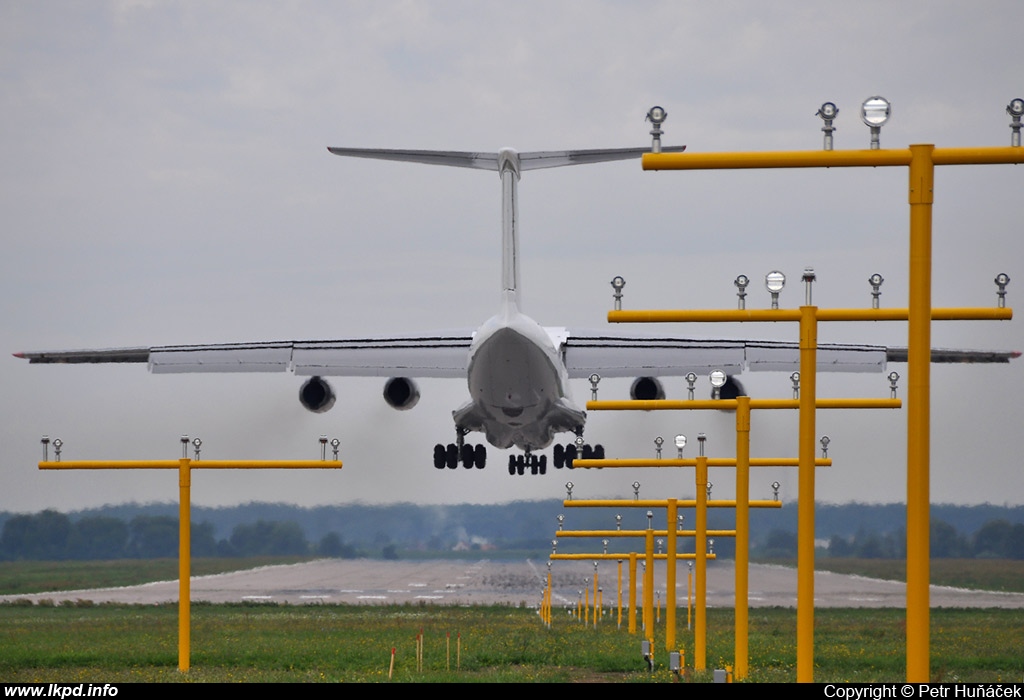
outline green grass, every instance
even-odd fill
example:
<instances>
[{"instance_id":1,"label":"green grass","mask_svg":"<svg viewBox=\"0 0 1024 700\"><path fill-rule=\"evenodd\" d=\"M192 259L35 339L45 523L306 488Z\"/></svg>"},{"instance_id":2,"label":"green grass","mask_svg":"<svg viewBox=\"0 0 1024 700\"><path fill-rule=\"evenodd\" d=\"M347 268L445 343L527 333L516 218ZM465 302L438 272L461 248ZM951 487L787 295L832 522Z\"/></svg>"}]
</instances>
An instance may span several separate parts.
<instances>
[{"instance_id":1,"label":"green grass","mask_svg":"<svg viewBox=\"0 0 1024 700\"><path fill-rule=\"evenodd\" d=\"M607 622L594 631L558 613L551 630L543 628L535 611L501 606L463 608L425 605L365 606L193 605L191 671L181 675L177 670L177 614L175 606L30 606L0 605L0 677L6 682L76 682L387 681L392 646L396 649L393 682L667 682L673 679L665 664L663 626L655 628L656 670L647 673L639 654L639 639ZM1024 610L932 610L931 664L933 680L972 682L1020 681L1024 674ZM900 682L905 676L905 613L897 609L823 609L816 611L815 681ZM795 680L795 611L791 609L754 609L750 616L750 682L791 682ZM733 660L732 610L711 609L708 616L707 668L722 667ZM684 610L677 630L689 665L693 663L693 633L687 633ZM424 633L423 670L417 670L415 637ZM691 681L710 681L710 672L688 675ZM460 666L456 668L456 644L461 644ZM450 657L445 653L450 633Z\"/></svg>"},{"instance_id":2,"label":"green grass","mask_svg":"<svg viewBox=\"0 0 1024 700\"><path fill-rule=\"evenodd\" d=\"M932 559L930 565L930 580L932 584L963 588L1010 592L1024 592L1024 561L988 559ZM906 562L902 559L866 559L815 557L815 569L845 574L857 574L881 579L906 581ZM789 561L787 565L795 566L795 561Z\"/></svg>"},{"instance_id":3,"label":"green grass","mask_svg":"<svg viewBox=\"0 0 1024 700\"><path fill-rule=\"evenodd\" d=\"M124 586L178 578L178 559L172 558L144 560L126 559L106 561L32 561L0 562L0 594L20 594ZM198 558L192 560L192 576L199 576L253 568L273 564L287 564L310 560L308 557L255 557L251 558Z\"/></svg>"}]
</instances>

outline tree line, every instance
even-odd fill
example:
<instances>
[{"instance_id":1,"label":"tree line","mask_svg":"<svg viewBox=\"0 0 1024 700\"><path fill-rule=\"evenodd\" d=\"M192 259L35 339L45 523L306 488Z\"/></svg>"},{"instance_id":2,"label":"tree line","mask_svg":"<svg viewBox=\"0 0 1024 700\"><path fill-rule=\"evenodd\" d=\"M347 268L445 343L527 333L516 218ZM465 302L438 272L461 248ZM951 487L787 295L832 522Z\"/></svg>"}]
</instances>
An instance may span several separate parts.
<instances>
[{"instance_id":1,"label":"tree line","mask_svg":"<svg viewBox=\"0 0 1024 700\"><path fill-rule=\"evenodd\" d=\"M178 556L179 524L177 517L161 515L138 515L128 520L103 515L87 516L74 521L66 515L53 510L45 510L35 514L14 515L6 520L0 533L0 560L96 560L130 558L162 558ZM227 538L215 539L213 525L208 522L191 523L191 553L193 557L228 557L310 555L344 558L353 558L366 555L333 531L312 544L296 522L259 520L254 523L237 524Z\"/></svg>"}]
</instances>

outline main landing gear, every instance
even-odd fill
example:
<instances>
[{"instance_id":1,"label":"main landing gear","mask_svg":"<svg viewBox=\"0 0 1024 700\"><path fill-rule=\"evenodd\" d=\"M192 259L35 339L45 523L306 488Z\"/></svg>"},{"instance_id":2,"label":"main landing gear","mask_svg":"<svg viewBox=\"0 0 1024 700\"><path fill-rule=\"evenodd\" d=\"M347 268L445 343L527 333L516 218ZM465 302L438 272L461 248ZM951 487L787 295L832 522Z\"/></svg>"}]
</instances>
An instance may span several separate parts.
<instances>
[{"instance_id":1,"label":"main landing gear","mask_svg":"<svg viewBox=\"0 0 1024 700\"><path fill-rule=\"evenodd\" d=\"M436 444L434 448L433 462L436 469L456 469L461 463L464 468L469 469L475 468L482 469L486 466L487 453L486 448L483 444L472 445L464 443L465 432L458 430L456 443L450 443L446 446L441 444Z\"/></svg>"},{"instance_id":2,"label":"main landing gear","mask_svg":"<svg viewBox=\"0 0 1024 700\"><path fill-rule=\"evenodd\" d=\"M547 469L547 456L543 455L537 456L528 451L523 455L510 455L509 458L508 470L510 475L523 475L527 470L534 475L542 475L546 473Z\"/></svg>"},{"instance_id":3,"label":"main landing gear","mask_svg":"<svg viewBox=\"0 0 1024 700\"><path fill-rule=\"evenodd\" d=\"M567 445L555 444L553 452L553 464L556 469L569 468L573 468L572 463L576 458L585 459L605 459L605 451L603 445L598 444L594 446L587 444L578 445L571 443Z\"/></svg>"}]
</instances>

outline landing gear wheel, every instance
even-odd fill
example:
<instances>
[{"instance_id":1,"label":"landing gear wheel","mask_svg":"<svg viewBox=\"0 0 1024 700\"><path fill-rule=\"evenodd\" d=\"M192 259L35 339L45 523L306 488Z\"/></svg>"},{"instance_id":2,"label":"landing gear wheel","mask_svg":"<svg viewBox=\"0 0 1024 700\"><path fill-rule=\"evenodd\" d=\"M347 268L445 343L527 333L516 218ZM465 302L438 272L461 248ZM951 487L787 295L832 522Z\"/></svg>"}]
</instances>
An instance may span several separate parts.
<instances>
[{"instance_id":1,"label":"landing gear wheel","mask_svg":"<svg viewBox=\"0 0 1024 700\"><path fill-rule=\"evenodd\" d=\"M539 470L539 474L543 475L546 474L547 468L547 456L542 454L539 458L538 468Z\"/></svg>"},{"instance_id":2,"label":"landing gear wheel","mask_svg":"<svg viewBox=\"0 0 1024 700\"><path fill-rule=\"evenodd\" d=\"M472 469L475 461L475 451L472 445L464 444L461 448L461 458L462 466L467 469Z\"/></svg>"},{"instance_id":3,"label":"landing gear wheel","mask_svg":"<svg viewBox=\"0 0 1024 700\"><path fill-rule=\"evenodd\" d=\"M477 469L482 469L486 466L487 453L486 446L479 444L475 446L474 455L474 462Z\"/></svg>"},{"instance_id":4,"label":"landing gear wheel","mask_svg":"<svg viewBox=\"0 0 1024 700\"><path fill-rule=\"evenodd\" d=\"M446 466L450 469L456 469L458 466L459 451L455 444L449 443L446 450Z\"/></svg>"},{"instance_id":5,"label":"landing gear wheel","mask_svg":"<svg viewBox=\"0 0 1024 700\"><path fill-rule=\"evenodd\" d=\"M521 455L515 458L516 466L516 471L518 475L523 475L525 471L525 458Z\"/></svg>"},{"instance_id":6,"label":"landing gear wheel","mask_svg":"<svg viewBox=\"0 0 1024 700\"><path fill-rule=\"evenodd\" d=\"M594 459L605 459L605 450L603 445L599 444L594 447Z\"/></svg>"},{"instance_id":7,"label":"landing gear wheel","mask_svg":"<svg viewBox=\"0 0 1024 700\"><path fill-rule=\"evenodd\" d=\"M573 462L577 457L577 450L575 445L570 444L566 446L565 451L565 459L566 467L570 469L574 468L573 466Z\"/></svg>"},{"instance_id":8,"label":"landing gear wheel","mask_svg":"<svg viewBox=\"0 0 1024 700\"><path fill-rule=\"evenodd\" d=\"M513 455L509 455L508 471L510 475L516 475L516 457Z\"/></svg>"},{"instance_id":9,"label":"landing gear wheel","mask_svg":"<svg viewBox=\"0 0 1024 700\"><path fill-rule=\"evenodd\" d=\"M446 452L445 447L441 444L436 444L434 449L433 460L435 469L444 469L446 465Z\"/></svg>"},{"instance_id":10,"label":"landing gear wheel","mask_svg":"<svg viewBox=\"0 0 1024 700\"><path fill-rule=\"evenodd\" d=\"M553 466L557 469L562 469L565 465L565 447L561 444L556 444L553 449Z\"/></svg>"}]
</instances>

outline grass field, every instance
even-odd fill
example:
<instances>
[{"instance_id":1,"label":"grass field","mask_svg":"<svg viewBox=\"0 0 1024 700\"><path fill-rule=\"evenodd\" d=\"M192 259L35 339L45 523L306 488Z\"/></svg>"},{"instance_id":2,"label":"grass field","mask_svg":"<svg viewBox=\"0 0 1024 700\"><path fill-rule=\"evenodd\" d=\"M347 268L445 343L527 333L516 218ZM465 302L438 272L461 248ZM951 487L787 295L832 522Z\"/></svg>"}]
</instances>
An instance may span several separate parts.
<instances>
[{"instance_id":1,"label":"grass field","mask_svg":"<svg viewBox=\"0 0 1024 700\"><path fill-rule=\"evenodd\" d=\"M618 629L610 619L594 630L559 614L550 630L543 628L535 611L509 607L377 606L283 606L279 605L193 605L191 672L177 672L176 606L0 606L0 677L6 682L78 682L387 681L392 647L396 648L393 682L666 682L674 679L665 666L663 627L656 626L656 670L645 671L638 638ZM932 673L935 681L1021 681L1024 675L1024 610L935 610L932 615ZM858 610L824 609L816 612L816 681L899 682L905 677L903 611L890 609ZM795 680L795 610L759 608L750 615L750 682L791 682ZM709 610L708 669L733 663L732 610ZM693 663L693 633L686 633L685 612L678 628L688 665ZM417 670L415 637L424 634L423 669ZM710 672L689 675L689 681L710 681Z\"/></svg>"},{"instance_id":2,"label":"grass field","mask_svg":"<svg viewBox=\"0 0 1024 700\"><path fill-rule=\"evenodd\" d=\"M589 630L560 612L550 630L543 628L535 611L513 607L371 606L192 605L192 669L187 675L177 672L177 606L0 605L0 679L7 682L387 681L392 646L397 650L392 682L666 682L674 679L666 667L663 624L655 626L656 669L646 672L639 653L640 639L608 622ZM932 611L931 669L933 681L992 682L1024 680L1024 610L936 610ZM905 612L899 609L825 609L815 612L815 681L898 682L905 677ZM175 560L146 561L0 563L0 592L21 592L129 584L176 577ZM750 682L790 682L795 680L795 609L757 608L750 612ZM971 561L971 566L942 559L933 563L933 581L1014 591L1019 562ZM707 669L733 663L733 611L710 609L708 619ZM902 562L830 560L848 565L843 571L901 579ZM196 560L196 574L247 568L282 560ZM693 662L693 640L683 610L677 628L689 667ZM415 637L424 633L423 670L417 670ZM689 681L710 681L710 672L689 674Z\"/></svg>"}]
</instances>

